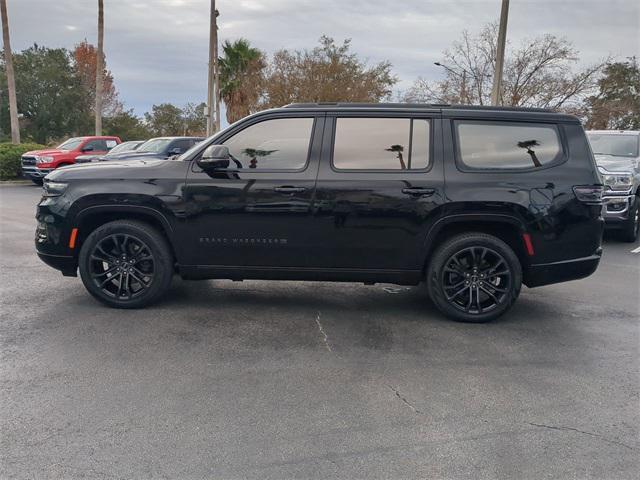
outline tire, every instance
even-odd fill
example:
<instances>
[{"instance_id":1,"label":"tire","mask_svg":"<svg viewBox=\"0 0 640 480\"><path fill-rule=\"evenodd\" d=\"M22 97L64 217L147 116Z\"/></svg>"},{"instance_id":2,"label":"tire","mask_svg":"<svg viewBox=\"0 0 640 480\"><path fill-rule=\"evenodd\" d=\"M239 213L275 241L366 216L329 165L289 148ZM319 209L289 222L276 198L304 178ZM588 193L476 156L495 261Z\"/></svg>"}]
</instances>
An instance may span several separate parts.
<instances>
[{"instance_id":1,"label":"tire","mask_svg":"<svg viewBox=\"0 0 640 480\"><path fill-rule=\"evenodd\" d=\"M632 207L630 208L628 218L624 223L620 235L621 240L631 243L635 242L637 240L640 227L640 196L636 196Z\"/></svg>"},{"instance_id":2,"label":"tire","mask_svg":"<svg viewBox=\"0 0 640 480\"><path fill-rule=\"evenodd\" d=\"M31 181L35 184L41 186L43 185L43 178L38 178L30 177Z\"/></svg>"},{"instance_id":3,"label":"tire","mask_svg":"<svg viewBox=\"0 0 640 480\"><path fill-rule=\"evenodd\" d=\"M85 287L92 296L110 307L131 309L144 307L156 301L169 289L173 274L174 261L170 248L164 236L153 227L143 222L128 220L108 222L94 230L83 243L79 255L79 269L81 278Z\"/></svg>"},{"instance_id":4,"label":"tire","mask_svg":"<svg viewBox=\"0 0 640 480\"><path fill-rule=\"evenodd\" d=\"M519 295L522 283L522 270L520 262L512 249L503 241L491 235L480 233L467 233L450 238L437 248L427 268L426 275L429 294L436 307L449 318L463 322L482 323L491 321L499 317L509 310Z\"/></svg>"}]
</instances>

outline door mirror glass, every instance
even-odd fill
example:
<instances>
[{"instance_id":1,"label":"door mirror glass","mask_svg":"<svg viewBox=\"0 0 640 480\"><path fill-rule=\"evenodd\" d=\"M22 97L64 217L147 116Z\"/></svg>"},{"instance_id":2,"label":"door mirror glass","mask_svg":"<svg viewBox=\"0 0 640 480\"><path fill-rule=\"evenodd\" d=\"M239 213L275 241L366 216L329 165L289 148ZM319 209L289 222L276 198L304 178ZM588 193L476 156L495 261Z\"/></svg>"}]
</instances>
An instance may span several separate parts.
<instances>
[{"instance_id":1,"label":"door mirror glass","mask_svg":"<svg viewBox=\"0 0 640 480\"><path fill-rule=\"evenodd\" d=\"M91 145L87 145L80 150L83 152L90 152L94 150L94 147Z\"/></svg>"},{"instance_id":2,"label":"door mirror glass","mask_svg":"<svg viewBox=\"0 0 640 480\"><path fill-rule=\"evenodd\" d=\"M231 156L228 147L223 145L209 145L204 151L201 157L198 161L198 164L204 169L224 169L228 168L231 160Z\"/></svg>"},{"instance_id":3,"label":"door mirror glass","mask_svg":"<svg viewBox=\"0 0 640 480\"><path fill-rule=\"evenodd\" d=\"M171 149L170 150L168 153L170 155L178 155L182 153L183 153L182 149L178 147L175 147Z\"/></svg>"}]
</instances>

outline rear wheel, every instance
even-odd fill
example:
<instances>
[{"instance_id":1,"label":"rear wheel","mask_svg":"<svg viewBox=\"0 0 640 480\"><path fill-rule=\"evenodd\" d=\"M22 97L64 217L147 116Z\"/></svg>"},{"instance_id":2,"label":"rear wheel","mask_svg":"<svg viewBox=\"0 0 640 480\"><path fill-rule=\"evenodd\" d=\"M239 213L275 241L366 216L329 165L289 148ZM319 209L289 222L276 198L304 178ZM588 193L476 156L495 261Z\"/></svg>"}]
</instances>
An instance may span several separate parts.
<instances>
[{"instance_id":1,"label":"rear wheel","mask_svg":"<svg viewBox=\"0 0 640 480\"><path fill-rule=\"evenodd\" d=\"M173 273L173 261L170 249L163 235L152 227L142 222L123 220L108 223L94 230L83 243L79 258L79 269L82 280L89 293L102 302L114 308L136 308L143 307L157 300L169 288Z\"/></svg>"},{"instance_id":2,"label":"rear wheel","mask_svg":"<svg viewBox=\"0 0 640 480\"><path fill-rule=\"evenodd\" d=\"M637 240L640 227L640 196L636 196L634 200L633 206L630 208L628 218L625 222L623 228L620 232L620 236L622 240L631 243Z\"/></svg>"},{"instance_id":3,"label":"rear wheel","mask_svg":"<svg viewBox=\"0 0 640 480\"><path fill-rule=\"evenodd\" d=\"M519 260L511 248L503 241L493 236L482 233L470 233L456 236L448 240L439 247L434 254L427 270L427 283L430 296L437 307L446 315L454 320L479 323L490 321L504 314L514 303L520 292L522 280L522 270Z\"/></svg>"}]
</instances>

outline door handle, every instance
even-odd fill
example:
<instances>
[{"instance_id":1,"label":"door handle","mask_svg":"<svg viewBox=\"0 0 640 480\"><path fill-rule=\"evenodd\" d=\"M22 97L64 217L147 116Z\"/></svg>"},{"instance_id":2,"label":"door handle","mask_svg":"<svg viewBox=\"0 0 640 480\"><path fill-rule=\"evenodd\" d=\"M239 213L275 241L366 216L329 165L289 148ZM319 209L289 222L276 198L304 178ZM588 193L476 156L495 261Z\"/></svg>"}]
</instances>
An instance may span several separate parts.
<instances>
[{"instance_id":1,"label":"door handle","mask_svg":"<svg viewBox=\"0 0 640 480\"><path fill-rule=\"evenodd\" d=\"M294 193L301 193L307 190L306 189L305 187L285 186L279 186L281 187L276 187L275 186L274 191L281 193L293 194Z\"/></svg>"},{"instance_id":2,"label":"door handle","mask_svg":"<svg viewBox=\"0 0 640 480\"><path fill-rule=\"evenodd\" d=\"M434 194L436 190L432 188L408 187L410 188L404 188L402 189L402 193L414 196L429 196Z\"/></svg>"}]
</instances>

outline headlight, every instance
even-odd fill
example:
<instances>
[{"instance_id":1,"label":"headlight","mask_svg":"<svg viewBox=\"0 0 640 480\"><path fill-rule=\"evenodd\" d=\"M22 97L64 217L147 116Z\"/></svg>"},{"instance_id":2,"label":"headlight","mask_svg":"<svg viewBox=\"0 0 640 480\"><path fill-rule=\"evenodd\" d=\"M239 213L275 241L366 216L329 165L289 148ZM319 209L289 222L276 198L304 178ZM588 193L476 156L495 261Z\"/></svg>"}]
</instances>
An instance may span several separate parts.
<instances>
[{"instance_id":1,"label":"headlight","mask_svg":"<svg viewBox=\"0 0 640 480\"><path fill-rule=\"evenodd\" d=\"M44 192L44 196L50 197L54 197L62 195L66 189L68 185L67 183L46 181L46 179L43 185Z\"/></svg>"},{"instance_id":2,"label":"headlight","mask_svg":"<svg viewBox=\"0 0 640 480\"><path fill-rule=\"evenodd\" d=\"M624 191L628 190L632 187L633 181L633 175L624 173L626 174L604 174L603 176L604 184L612 190L620 191Z\"/></svg>"},{"instance_id":3,"label":"headlight","mask_svg":"<svg viewBox=\"0 0 640 480\"><path fill-rule=\"evenodd\" d=\"M49 163L53 161L55 159L51 156L36 156L36 162L39 163Z\"/></svg>"}]
</instances>

